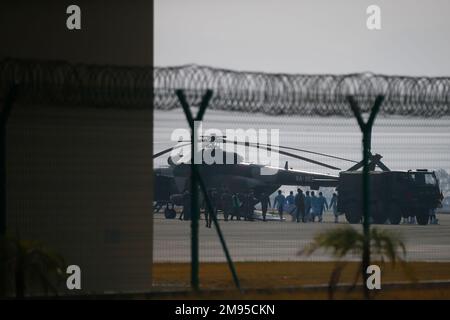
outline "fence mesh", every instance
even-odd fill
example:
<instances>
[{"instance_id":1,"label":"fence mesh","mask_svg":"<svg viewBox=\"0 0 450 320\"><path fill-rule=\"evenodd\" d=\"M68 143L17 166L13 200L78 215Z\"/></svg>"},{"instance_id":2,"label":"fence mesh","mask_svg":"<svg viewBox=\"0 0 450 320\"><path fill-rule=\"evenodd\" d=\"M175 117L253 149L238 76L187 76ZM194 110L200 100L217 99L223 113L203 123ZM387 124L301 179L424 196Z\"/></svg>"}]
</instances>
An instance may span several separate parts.
<instances>
[{"instance_id":1,"label":"fence mesh","mask_svg":"<svg viewBox=\"0 0 450 320\"><path fill-rule=\"evenodd\" d=\"M104 153L97 145L104 144L110 152L103 156L98 155L98 164L106 160L117 162L106 175L111 179L120 177L120 183L112 184L105 180L115 192L113 197L118 203L111 204L111 193L106 194L105 187L88 189L79 187L80 192L99 192L95 196L83 194L67 203L82 203L89 198L93 204L107 203L109 208L100 208L106 222L87 223L85 219L79 223L83 227L97 223L100 231L93 234L104 247L102 235L119 234L124 223L140 223L129 214L132 208L137 217L146 216L151 210L144 200L151 197L142 186L147 186L150 164L147 137L151 137L149 122L135 120L142 115L127 110L155 110L153 134L155 152L165 149L174 128L189 128L174 90L183 88L191 106L197 106L206 89L212 89L214 94L205 116L205 127L218 128L281 128L280 144L325 152L357 160L361 157L360 142L361 136L346 99L347 95L354 95L366 112L371 108L376 96L380 94L385 96L380 118L376 120L373 138L373 150L383 155L387 165L393 169L424 168L442 169L447 175L450 168L447 152L449 147L448 130L450 110L450 78L388 76L368 73L343 75L300 75L241 72L193 65L176 67L135 67L101 66L42 61L6 60L0 62L0 98L12 83L20 84L19 100L22 104L59 106L66 105L77 106L68 113L53 115L55 110L46 108L41 121L36 123L36 109L17 109L9 128L10 135L35 130L30 136L42 137L44 143L65 132L72 144L60 151L50 146L41 149L42 141L32 140L29 136L18 139L19 143L10 143L18 153L16 159L27 159L28 147L17 148L26 141L40 153L49 150L62 153L61 157L74 153L73 143L77 140L84 158L91 154ZM297 261L304 258L297 256L298 250L305 245L321 230L332 227L332 212L326 212L324 224L300 224L288 223L232 221L225 223L220 213L219 218L232 258L237 262ZM162 212L153 214L154 284L165 286L189 285L190 235L190 223L183 221L166 219ZM414 260L447 260L447 254L438 248L450 244L444 230L420 229L418 234L414 226L404 226L409 255ZM202 262L224 262L225 258L214 229L205 228L202 214L200 233L200 258ZM113 242L132 242L123 252L134 248L143 256L150 252L137 247L151 240L143 226L139 231L124 232L122 238L112 237ZM281 158L296 169L327 173L310 164L287 158ZM91 115L92 108L116 108L115 120L105 119L102 109ZM266 277L270 271L256 269L255 265L251 265L248 277ZM89 203L79 209L87 216L95 217L99 210ZM124 266L118 269L125 270L139 264L119 257ZM86 240L77 250L92 252L92 244ZM49 152L40 163L46 169L54 155ZM75 158L61 171L80 167ZM132 147L136 154L128 153L125 160L122 151L125 146ZM166 165L166 158L162 157L154 161L154 166ZM79 117L90 123L84 125L87 129L79 131ZM126 114L131 117L124 133L123 116ZM90 169L93 177L98 175L98 168L88 163ZM222 267L223 276L231 283L228 269ZM315 261L330 259L325 254L310 259ZM55 199L54 190L50 190L44 199ZM122 164L129 159L137 160L126 167ZM283 187L283 192L295 191L295 187ZM18 163L18 171L31 165ZM52 207L56 215L61 208L59 204ZM450 218L442 216L442 223L447 225ZM22 198L17 198L16 207L22 206ZM74 126L61 125L62 118ZM328 199L332 190L322 190ZM238 273L243 271L246 265L240 263ZM119 177L115 168L124 168ZM330 163L345 169L343 163ZM48 214L49 204L41 208ZM210 279L221 278L215 272ZM207 275L202 274L201 281L207 281ZM128 186L123 181L140 184ZM84 109L80 116L75 108ZM118 202L129 199L133 204ZM47 113L56 119L47 120ZM66 222L59 214L61 225ZM38 208L31 201L30 208ZM45 135L36 130L46 130ZM43 197L38 194L35 202Z\"/></svg>"}]
</instances>

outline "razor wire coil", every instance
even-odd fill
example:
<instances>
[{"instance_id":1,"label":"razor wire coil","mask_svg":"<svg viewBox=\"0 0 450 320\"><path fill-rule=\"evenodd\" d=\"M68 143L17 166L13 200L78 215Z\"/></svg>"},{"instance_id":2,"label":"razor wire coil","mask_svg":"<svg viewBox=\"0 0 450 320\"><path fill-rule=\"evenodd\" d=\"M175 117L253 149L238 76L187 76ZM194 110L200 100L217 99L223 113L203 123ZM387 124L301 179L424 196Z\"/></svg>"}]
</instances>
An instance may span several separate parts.
<instances>
[{"instance_id":1,"label":"razor wire coil","mask_svg":"<svg viewBox=\"0 0 450 320\"><path fill-rule=\"evenodd\" d=\"M212 109L253 113L257 112L275 115L352 116L347 100L347 95L353 95L359 103L363 112L369 112L377 95L384 95L385 99L379 113L390 115L429 117L440 117L450 115L450 77L427 77L393 76L365 73L359 73L342 75L324 74L280 74L237 71L194 65L171 67L133 67L90 65L51 61L34 61L6 59L0 62L0 87L2 97L11 83L20 83L20 102L35 104L39 103L85 105L97 107L152 108L160 110L169 110L181 107L175 94L175 89L183 89L191 106L198 106L204 93L208 89L215 91L209 107Z\"/></svg>"}]
</instances>

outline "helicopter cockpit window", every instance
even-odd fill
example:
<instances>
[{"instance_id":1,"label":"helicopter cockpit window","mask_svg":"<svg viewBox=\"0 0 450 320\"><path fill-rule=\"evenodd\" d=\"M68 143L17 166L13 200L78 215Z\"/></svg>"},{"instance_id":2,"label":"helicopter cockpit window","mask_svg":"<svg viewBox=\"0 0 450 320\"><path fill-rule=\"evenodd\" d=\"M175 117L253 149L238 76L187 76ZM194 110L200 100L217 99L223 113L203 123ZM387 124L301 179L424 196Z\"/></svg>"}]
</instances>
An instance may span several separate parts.
<instances>
[{"instance_id":1,"label":"helicopter cockpit window","mask_svg":"<svg viewBox=\"0 0 450 320\"><path fill-rule=\"evenodd\" d=\"M431 174L425 174L425 184L430 185L436 185L437 183L436 178Z\"/></svg>"},{"instance_id":2,"label":"helicopter cockpit window","mask_svg":"<svg viewBox=\"0 0 450 320\"><path fill-rule=\"evenodd\" d=\"M419 185L436 185L437 183L437 181L433 174L429 173L421 174L423 173L417 174L419 173L413 173L412 175L411 173L411 178L416 181Z\"/></svg>"}]
</instances>

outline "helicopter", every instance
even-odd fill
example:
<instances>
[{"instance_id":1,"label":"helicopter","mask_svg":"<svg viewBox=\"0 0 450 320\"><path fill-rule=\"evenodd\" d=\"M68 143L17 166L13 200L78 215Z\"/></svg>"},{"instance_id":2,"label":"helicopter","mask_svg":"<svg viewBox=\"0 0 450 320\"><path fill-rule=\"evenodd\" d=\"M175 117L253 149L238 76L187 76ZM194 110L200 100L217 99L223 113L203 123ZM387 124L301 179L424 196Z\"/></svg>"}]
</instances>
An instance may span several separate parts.
<instances>
[{"instance_id":1,"label":"helicopter","mask_svg":"<svg viewBox=\"0 0 450 320\"><path fill-rule=\"evenodd\" d=\"M284 146L275 146L267 144L229 140L224 136L210 136L200 136L203 145L199 152L202 160L205 152L212 154L220 154L223 159L235 159L232 163L222 164L226 162L208 164L203 160L199 167L200 175L208 189L225 189L235 193L248 193L250 189L258 199L261 194L270 195L283 185L292 186L307 186L313 190L317 190L321 187L338 187L339 175L317 173L290 168L287 160L283 168L246 162L238 152L230 152L222 148L222 144L231 144L266 150L335 170L341 170L340 168L290 152L294 151L318 155L336 159L358 163L357 161L308 150ZM161 151L153 155L153 159L171 153L167 160L168 165L154 169L154 180L155 190L154 194L155 210L159 211L164 205L182 205L182 193L189 188L190 164L178 160L184 157L181 153L177 157L173 157L173 151L190 145L189 141L179 141L178 145ZM272 170L271 174L263 174L263 170Z\"/></svg>"},{"instance_id":2,"label":"helicopter","mask_svg":"<svg viewBox=\"0 0 450 320\"><path fill-rule=\"evenodd\" d=\"M202 160L199 170L200 175L208 189L229 190L234 193L240 193L245 194L252 190L254 197L254 205L259 202L261 194L269 195L273 193L283 185L290 186L307 186L313 190L317 190L321 187L333 187L339 192L338 211L346 214L346 219L351 223L359 223L361 218L361 178L363 162L303 149L267 144L227 140L226 137L202 136L203 146L199 152L203 156L205 152L216 153L234 160L231 164L221 164L225 162L208 164ZM388 217L391 224L398 224L401 217L416 216L419 224L427 224L429 210L438 207L443 198L435 172L424 169L401 171L392 171L380 160L384 157L378 154L370 154L369 163L369 171L373 181L372 196L373 213L372 217L376 223L384 223ZM221 147L223 143L242 145L253 148L260 148L335 170L342 169L284 150L289 150L318 155L354 163L351 167L336 175L316 173L289 168L287 160L283 168L245 162L242 156L235 152L224 151ZM156 168L154 172L156 212L166 204L165 214L167 219L170 211L167 205L182 205L182 192L189 189L190 164L178 161L171 156L167 159L168 166ZM166 149L154 155L153 159L190 144L190 142ZM403 206L388 209L388 205L393 203ZM263 170L272 170L272 174L262 174ZM384 193L378 189L391 191ZM378 206L385 209L378 210Z\"/></svg>"}]
</instances>

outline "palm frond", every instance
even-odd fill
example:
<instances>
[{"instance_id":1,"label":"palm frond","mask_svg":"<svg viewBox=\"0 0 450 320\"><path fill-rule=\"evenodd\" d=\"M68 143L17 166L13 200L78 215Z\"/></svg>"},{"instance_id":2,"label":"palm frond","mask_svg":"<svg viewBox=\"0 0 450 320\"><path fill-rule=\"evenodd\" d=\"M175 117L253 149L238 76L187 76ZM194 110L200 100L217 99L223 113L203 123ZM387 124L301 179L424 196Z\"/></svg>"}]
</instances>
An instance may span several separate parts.
<instances>
[{"instance_id":1,"label":"palm frond","mask_svg":"<svg viewBox=\"0 0 450 320\"><path fill-rule=\"evenodd\" d=\"M46 294L50 291L57 295L57 288L65 276L64 271L66 264L63 258L52 250L43 245L40 241L26 240L19 237L3 236L0 240L0 262L6 273L8 279L14 279L16 294L23 296L28 288L36 289ZM9 284L10 289L7 291L11 291L11 284ZM5 295L5 291L0 294Z\"/></svg>"},{"instance_id":2,"label":"palm frond","mask_svg":"<svg viewBox=\"0 0 450 320\"><path fill-rule=\"evenodd\" d=\"M312 242L305 246L299 253L299 255L305 255L309 256L319 250L323 250L330 253L337 260L334 268L332 271L329 282L329 297L333 298L333 291L338 283L343 270L347 264L342 259L350 254L362 255L363 251L364 238L364 234L351 226L341 227L342 228L328 230L320 233L314 237ZM385 229L371 228L369 235L371 255L383 264L385 261L391 263L394 267L398 262L407 276L414 281L414 274L412 269L408 267L406 260L406 247L400 235ZM350 290L354 289L362 271L358 269L353 280Z\"/></svg>"}]
</instances>

